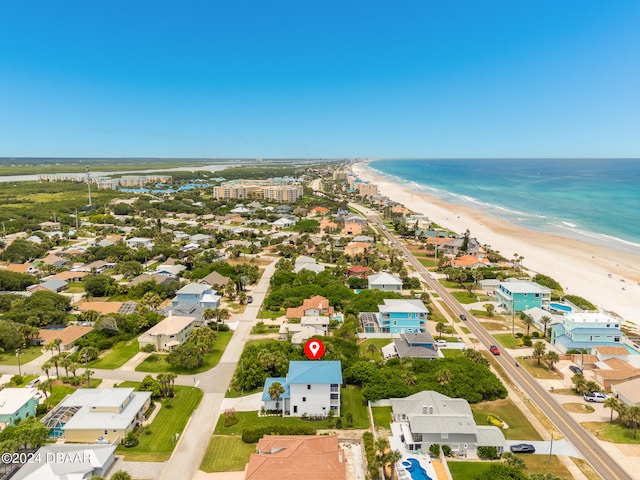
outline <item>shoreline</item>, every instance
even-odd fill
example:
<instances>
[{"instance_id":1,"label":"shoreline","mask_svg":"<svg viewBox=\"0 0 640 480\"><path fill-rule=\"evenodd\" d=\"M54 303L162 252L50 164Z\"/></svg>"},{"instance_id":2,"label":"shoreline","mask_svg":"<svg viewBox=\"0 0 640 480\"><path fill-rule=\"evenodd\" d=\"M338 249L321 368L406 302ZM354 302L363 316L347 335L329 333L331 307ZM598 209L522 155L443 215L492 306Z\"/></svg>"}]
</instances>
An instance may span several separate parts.
<instances>
[{"instance_id":1,"label":"shoreline","mask_svg":"<svg viewBox=\"0 0 640 480\"><path fill-rule=\"evenodd\" d=\"M525 269L550 276L557 280L568 294L578 295L596 304L599 309L609 311L640 327L640 316L637 312L640 305L640 257L575 239L528 229L508 222L473 207L446 202L430 194L412 191L407 187L380 176L370 168L365 161L351 165L352 172L360 178L377 185L380 193L414 211L427 216L436 223L460 234L467 229L483 244L488 244L509 260L515 252L524 257L523 265Z\"/></svg>"}]
</instances>

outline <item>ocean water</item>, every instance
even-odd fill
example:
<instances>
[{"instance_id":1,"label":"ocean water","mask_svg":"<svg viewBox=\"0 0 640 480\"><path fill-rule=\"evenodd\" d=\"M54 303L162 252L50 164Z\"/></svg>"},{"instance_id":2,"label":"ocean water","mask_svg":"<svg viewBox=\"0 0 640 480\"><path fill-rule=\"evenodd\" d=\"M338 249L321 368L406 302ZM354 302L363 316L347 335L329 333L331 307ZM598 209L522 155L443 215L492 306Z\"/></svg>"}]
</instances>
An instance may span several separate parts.
<instances>
[{"instance_id":1,"label":"ocean water","mask_svg":"<svg viewBox=\"0 0 640 480\"><path fill-rule=\"evenodd\" d=\"M390 159L373 161L368 165L379 174L420 192L431 194L447 202L468 205L526 228L575 238L629 253L640 255L640 159L477 159L417 160Z\"/></svg>"}]
</instances>

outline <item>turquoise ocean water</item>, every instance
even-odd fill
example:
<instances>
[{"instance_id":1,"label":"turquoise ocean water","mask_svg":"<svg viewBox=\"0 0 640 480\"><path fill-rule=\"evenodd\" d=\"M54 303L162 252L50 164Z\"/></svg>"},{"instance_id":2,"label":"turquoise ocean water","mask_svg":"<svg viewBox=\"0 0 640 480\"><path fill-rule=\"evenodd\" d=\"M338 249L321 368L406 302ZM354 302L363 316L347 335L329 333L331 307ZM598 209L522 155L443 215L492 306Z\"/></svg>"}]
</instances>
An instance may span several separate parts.
<instances>
[{"instance_id":1,"label":"turquoise ocean water","mask_svg":"<svg viewBox=\"0 0 640 480\"><path fill-rule=\"evenodd\" d=\"M379 174L414 190L434 195L446 202L468 205L529 229L557 234L586 241L629 253L640 255L640 159L477 159L417 160L389 159L372 161L369 166Z\"/></svg>"}]
</instances>

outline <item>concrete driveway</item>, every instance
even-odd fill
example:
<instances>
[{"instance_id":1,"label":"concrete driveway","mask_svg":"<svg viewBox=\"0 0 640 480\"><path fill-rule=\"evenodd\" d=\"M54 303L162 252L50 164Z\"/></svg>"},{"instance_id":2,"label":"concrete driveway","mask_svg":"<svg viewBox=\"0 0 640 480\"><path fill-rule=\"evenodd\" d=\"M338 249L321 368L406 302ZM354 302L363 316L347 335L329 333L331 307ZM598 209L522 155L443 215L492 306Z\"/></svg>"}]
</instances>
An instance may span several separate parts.
<instances>
[{"instance_id":1,"label":"concrete driveway","mask_svg":"<svg viewBox=\"0 0 640 480\"><path fill-rule=\"evenodd\" d=\"M507 447L504 451L509 451L508 448L512 445L524 443L533 445L535 448L535 454L540 455L547 455L551 452L553 455L568 456L576 458L584 458L566 439L562 439L558 440L554 440L552 446L550 441L540 441L518 440L507 440Z\"/></svg>"}]
</instances>

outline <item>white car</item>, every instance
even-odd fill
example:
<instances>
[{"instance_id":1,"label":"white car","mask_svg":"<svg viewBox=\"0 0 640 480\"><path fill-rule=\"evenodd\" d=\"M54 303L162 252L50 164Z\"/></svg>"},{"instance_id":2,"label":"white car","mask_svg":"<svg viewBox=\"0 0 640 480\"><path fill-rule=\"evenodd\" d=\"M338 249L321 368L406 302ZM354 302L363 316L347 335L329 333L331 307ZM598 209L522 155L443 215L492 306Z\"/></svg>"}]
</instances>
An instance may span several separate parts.
<instances>
[{"instance_id":1,"label":"white car","mask_svg":"<svg viewBox=\"0 0 640 480\"><path fill-rule=\"evenodd\" d=\"M447 346L447 341L442 339L440 339L436 341L436 345L439 346Z\"/></svg>"},{"instance_id":2,"label":"white car","mask_svg":"<svg viewBox=\"0 0 640 480\"><path fill-rule=\"evenodd\" d=\"M583 397L587 402L604 403L609 397L605 394L598 392L593 392L589 394L585 393Z\"/></svg>"}]
</instances>

